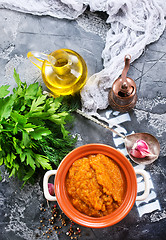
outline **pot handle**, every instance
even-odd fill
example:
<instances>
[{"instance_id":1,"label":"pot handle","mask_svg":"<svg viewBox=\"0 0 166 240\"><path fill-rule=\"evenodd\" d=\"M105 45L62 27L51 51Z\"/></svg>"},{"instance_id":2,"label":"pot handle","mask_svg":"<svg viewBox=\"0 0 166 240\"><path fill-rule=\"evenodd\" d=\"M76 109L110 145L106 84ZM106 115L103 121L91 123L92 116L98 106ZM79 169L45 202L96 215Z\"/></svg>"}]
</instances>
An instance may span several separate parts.
<instances>
[{"instance_id":1,"label":"pot handle","mask_svg":"<svg viewBox=\"0 0 166 240\"><path fill-rule=\"evenodd\" d=\"M136 201L140 201L144 200L148 197L150 190L149 178L148 174L145 170L139 169L135 169L135 173L138 174L142 175L144 179L145 185L145 190L143 194L139 196L136 197Z\"/></svg>"},{"instance_id":2,"label":"pot handle","mask_svg":"<svg viewBox=\"0 0 166 240\"><path fill-rule=\"evenodd\" d=\"M50 201L54 201L58 200L56 198L56 196L54 196L50 195L49 191L48 190L48 181L50 177L50 176L55 175L56 175L57 171L58 170L50 170L46 172L43 179L43 189L45 198Z\"/></svg>"}]
</instances>

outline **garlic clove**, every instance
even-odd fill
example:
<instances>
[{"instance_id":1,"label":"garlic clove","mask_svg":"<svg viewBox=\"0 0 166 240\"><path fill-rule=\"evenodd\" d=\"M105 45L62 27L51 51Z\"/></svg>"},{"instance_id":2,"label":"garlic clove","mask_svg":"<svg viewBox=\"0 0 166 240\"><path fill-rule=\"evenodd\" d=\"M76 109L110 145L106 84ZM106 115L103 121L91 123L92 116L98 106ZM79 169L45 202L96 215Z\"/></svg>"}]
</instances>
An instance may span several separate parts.
<instances>
[{"instance_id":1,"label":"garlic clove","mask_svg":"<svg viewBox=\"0 0 166 240\"><path fill-rule=\"evenodd\" d=\"M130 153L133 157L138 158L143 158L146 156L143 154L139 151L135 149L131 149Z\"/></svg>"},{"instance_id":2,"label":"garlic clove","mask_svg":"<svg viewBox=\"0 0 166 240\"><path fill-rule=\"evenodd\" d=\"M48 190L51 196L52 194L52 196L55 195L54 189L54 185L52 183L48 183Z\"/></svg>"},{"instance_id":3,"label":"garlic clove","mask_svg":"<svg viewBox=\"0 0 166 240\"><path fill-rule=\"evenodd\" d=\"M137 140L136 142L137 146L136 147L141 150L141 147L143 149L147 149L148 151L149 147L148 144L143 140Z\"/></svg>"}]
</instances>

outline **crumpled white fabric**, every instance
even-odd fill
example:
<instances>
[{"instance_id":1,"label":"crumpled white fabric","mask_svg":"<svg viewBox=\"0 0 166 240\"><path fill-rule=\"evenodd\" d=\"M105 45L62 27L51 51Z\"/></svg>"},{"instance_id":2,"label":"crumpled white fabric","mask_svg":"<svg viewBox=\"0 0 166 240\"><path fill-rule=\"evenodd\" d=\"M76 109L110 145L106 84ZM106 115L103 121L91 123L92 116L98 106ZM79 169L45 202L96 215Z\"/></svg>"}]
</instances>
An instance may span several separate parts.
<instances>
[{"instance_id":1,"label":"crumpled white fabric","mask_svg":"<svg viewBox=\"0 0 166 240\"><path fill-rule=\"evenodd\" d=\"M103 51L102 55L104 62L104 69L90 77L81 92L82 106L82 110L91 114L96 114L98 109L106 109L108 105L108 93L112 85L113 81L117 79L121 73L124 65L124 57L127 53L131 55L131 61L133 61L141 55L146 45L159 39L165 28L166 5L164 0L88 0L24 0L20 1L12 0L0 0L0 8L6 8L33 14L38 15L48 15L59 18L75 19L84 12L87 6L89 5L91 11L100 11L107 12L108 16L107 22L111 24L110 30L107 33L105 49Z\"/></svg>"},{"instance_id":2,"label":"crumpled white fabric","mask_svg":"<svg viewBox=\"0 0 166 240\"><path fill-rule=\"evenodd\" d=\"M117 79L122 72L124 65L124 57L127 53L131 55L131 61L133 61L139 57L144 50L146 45L159 39L165 27L165 23L164 16L166 15L166 11L164 11L164 1L148 0L122 0L118 1L114 0L109 0L111 1L107 1L107 12L109 16L107 20L108 23L111 23L111 27L107 34L105 49L103 51L102 56L104 60L104 68L101 72L97 73L90 78L81 93L83 109L85 111L87 111L92 114L96 113L98 109L103 109L107 108L108 104L108 93L111 87L113 82Z\"/></svg>"}]
</instances>

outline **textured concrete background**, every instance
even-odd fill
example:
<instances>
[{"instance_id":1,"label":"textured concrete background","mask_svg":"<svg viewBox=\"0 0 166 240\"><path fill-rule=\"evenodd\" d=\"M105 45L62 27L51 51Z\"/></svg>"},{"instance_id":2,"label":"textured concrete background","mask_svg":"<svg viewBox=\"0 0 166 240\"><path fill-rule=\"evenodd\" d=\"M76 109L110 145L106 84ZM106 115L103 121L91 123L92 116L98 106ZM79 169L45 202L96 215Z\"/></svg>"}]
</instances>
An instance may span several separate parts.
<instances>
[{"instance_id":1,"label":"textured concrete background","mask_svg":"<svg viewBox=\"0 0 166 240\"><path fill-rule=\"evenodd\" d=\"M125 239L137 240L142 239L165 239L166 230L164 226L166 222L166 194L165 190L166 176L165 162L166 158L166 149L165 145L166 135L166 80L165 76L166 62L166 30L159 40L159 41L148 46L145 50L142 56L131 65L128 75L136 81L138 92L138 101L135 109L129 114L119 114L108 109L101 114L108 116L108 112L110 112L109 118L117 120L122 116L121 125L127 133L134 132L149 132L158 138L161 146L161 151L159 159L154 163L144 168L150 173L151 185L151 198L145 202L141 203L141 206L136 203L126 218L114 226L103 229L90 229L82 227L82 237L78 238L83 240L110 239L118 240ZM89 76L103 69L101 55L104 46L105 36L109 27L105 22L106 16L96 13L91 13L87 11L75 21L61 20L49 17L36 17L29 14L24 14L7 10L0 9L0 65L1 69L0 84L10 84L12 89L15 85L13 77L13 69L15 68L20 75L21 80L30 83L38 80L44 86L42 80L40 71L28 60L26 56L28 52L34 50L49 53L60 48L70 48L78 52L86 61L88 68ZM35 186L27 185L22 189L20 189L21 184L14 178L9 179L2 167L3 179L0 185L0 240L22 240L47 239L42 233L46 228L42 230L38 230L43 213L40 212L40 207L43 202L46 206L46 203L43 197L42 182L43 174ZM108 144L117 148L123 151L124 147L123 143L118 145L116 137L112 135L109 131L101 128L77 115L73 133L78 135L78 146L88 143L98 142ZM49 239L71 239L64 234L57 235L55 233ZM46 208L45 218L49 217L49 209ZM140 207L145 206L144 210Z\"/></svg>"}]
</instances>

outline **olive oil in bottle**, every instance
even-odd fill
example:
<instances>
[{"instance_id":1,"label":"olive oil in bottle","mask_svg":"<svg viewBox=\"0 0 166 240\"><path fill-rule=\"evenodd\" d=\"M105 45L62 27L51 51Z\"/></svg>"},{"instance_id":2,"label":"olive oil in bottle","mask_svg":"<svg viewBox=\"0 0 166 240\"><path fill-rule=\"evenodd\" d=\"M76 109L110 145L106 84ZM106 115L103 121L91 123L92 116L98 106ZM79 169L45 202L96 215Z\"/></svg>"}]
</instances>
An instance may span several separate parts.
<instances>
[{"instance_id":1,"label":"olive oil in bottle","mask_svg":"<svg viewBox=\"0 0 166 240\"><path fill-rule=\"evenodd\" d=\"M41 69L42 73L43 80L48 89L50 89L52 93L56 96L65 95L72 95L80 91L81 89L84 85L86 81L87 77L87 68L86 64L84 60L79 54L72 50L68 49L60 49L53 52L49 55L44 54L36 52L30 52L28 53L28 57L35 65Z\"/></svg>"}]
</instances>

